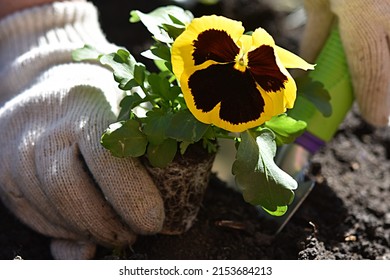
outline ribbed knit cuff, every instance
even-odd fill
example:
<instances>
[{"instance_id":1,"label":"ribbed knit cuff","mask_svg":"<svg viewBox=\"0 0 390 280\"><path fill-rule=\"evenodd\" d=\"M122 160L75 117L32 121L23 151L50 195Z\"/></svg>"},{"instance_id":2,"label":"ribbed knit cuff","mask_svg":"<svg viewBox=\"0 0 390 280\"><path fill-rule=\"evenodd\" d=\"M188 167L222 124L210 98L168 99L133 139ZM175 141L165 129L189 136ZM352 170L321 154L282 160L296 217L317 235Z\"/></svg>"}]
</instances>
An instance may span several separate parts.
<instances>
[{"instance_id":1,"label":"ribbed knit cuff","mask_svg":"<svg viewBox=\"0 0 390 280\"><path fill-rule=\"evenodd\" d=\"M113 52L118 48L108 43L101 29L98 19L98 13L96 7L89 2L75 2L55 2L51 4L36 7L12 14L4 18L0 22L0 104L25 88L41 73L53 66L72 62L72 51L86 44L93 45L104 53Z\"/></svg>"},{"instance_id":2,"label":"ribbed knit cuff","mask_svg":"<svg viewBox=\"0 0 390 280\"><path fill-rule=\"evenodd\" d=\"M107 42L101 30L98 19L97 9L89 2L57 2L24 10L10 15L0 20L0 40L2 43L0 46L0 61L5 62L30 50L33 48L50 46L52 48L70 48L79 47L86 43L94 45L99 45Z\"/></svg>"}]
</instances>

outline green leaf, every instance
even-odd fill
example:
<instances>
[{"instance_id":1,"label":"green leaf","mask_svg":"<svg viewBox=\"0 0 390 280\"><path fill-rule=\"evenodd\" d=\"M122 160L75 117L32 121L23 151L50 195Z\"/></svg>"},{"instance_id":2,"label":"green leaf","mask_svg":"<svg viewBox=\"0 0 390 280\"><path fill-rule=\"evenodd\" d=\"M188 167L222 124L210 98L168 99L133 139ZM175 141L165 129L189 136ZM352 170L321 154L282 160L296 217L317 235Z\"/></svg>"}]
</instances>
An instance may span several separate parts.
<instances>
[{"instance_id":1,"label":"green leaf","mask_svg":"<svg viewBox=\"0 0 390 280\"><path fill-rule=\"evenodd\" d=\"M274 211L273 211L263 208L265 211L274 216L282 216L287 212L288 208L288 206L277 206L277 209Z\"/></svg>"},{"instance_id":2,"label":"green leaf","mask_svg":"<svg viewBox=\"0 0 390 280\"><path fill-rule=\"evenodd\" d=\"M269 128L275 133L277 145L287 144L292 142L305 131L307 125L306 122L299 120L295 120L294 118L290 117L285 114L282 114L274 117L270 120L265 123L265 127Z\"/></svg>"},{"instance_id":3,"label":"green leaf","mask_svg":"<svg viewBox=\"0 0 390 280\"><path fill-rule=\"evenodd\" d=\"M179 27L169 24L162 24L163 29L167 32L170 37L175 40L178 36L184 32L185 28L183 25L183 27Z\"/></svg>"},{"instance_id":4,"label":"green leaf","mask_svg":"<svg viewBox=\"0 0 390 280\"><path fill-rule=\"evenodd\" d=\"M158 69L158 70L162 72L167 71L172 71L171 68L172 70L170 63L166 62L168 61L160 60L154 60L154 63Z\"/></svg>"},{"instance_id":5,"label":"green leaf","mask_svg":"<svg viewBox=\"0 0 390 280\"><path fill-rule=\"evenodd\" d=\"M90 45L84 45L84 47L72 51L72 58L74 61L93 60L98 60L103 54L94 47Z\"/></svg>"},{"instance_id":6,"label":"green leaf","mask_svg":"<svg viewBox=\"0 0 390 280\"><path fill-rule=\"evenodd\" d=\"M181 25L181 26L185 27L186 24L181 21L177 18L175 17L171 14L168 15L172 22L177 25Z\"/></svg>"},{"instance_id":7,"label":"green leaf","mask_svg":"<svg viewBox=\"0 0 390 280\"><path fill-rule=\"evenodd\" d=\"M155 45L151 47L150 51L157 57L161 59L166 61L170 61L171 59L171 54L170 49L167 45L159 43L156 43Z\"/></svg>"},{"instance_id":8,"label":"green leaf","mask_svg":"<svg viewBox=\"0 0 390 280\"><path fill-rule=\"evenodd\" d=\"M141 19L139 15L140 11L136 10L132 10L130 13L130 16L129 21L132 23L136 23L140 21L141 21Z\"/></svg>"},{"instance_id":9,"label":"green leaf","mask_svg":"<svg viewBox=\"0 0 390 280\"><path fill-rule=\"evenodd\" d=\"M159 43L157 43L148 50L145 51L141 53L141 55L149 59L153 60L158 69L162 72L169 71L171 74L172 72L171 57L170 48L166 45Z\"/></svg>"},{"instance_id":10,"label":"green leaf","mask_svg":"<svg viewBox=\"0 0 390 280\"><path fill-rule=\"evenodd\" d=\"M100 61L103 65L106 65L113 69L114 75L114 79L119 83L119 87L124 90L128 90L137 85L136 81L133 81L134 75L134 68L136 63L137 63L133 56L126 50L121 49L114 53L109 54L101 56Z\"/></svg>"},{"instance_id":11,"label":"green leaf","mask_svg":"<svg viewBox=\"0 0 390 280\"><path fill-rule=\"evenodd\" d=\"M164 99L168 100L170 99L166 96L169 96L169 92L170 84L168 80L160 75L155 73L151 73L148 78L148 82L150 85L153 93L164 98Z\"/></svg>"},{"instance_id":12,"label":"green leaf","mask_svg":"<svg viewBox=\"0 0 390 280\"><path fill-rule=\"evenodd\" d=\"M151 111L147 112L146 116L148 116L144 119L145 125L143 131L147 136L150 143L154 145L158 145L168 138L167 134L167 130L170 125L172 118L172 114L167 112L162 109L154 109Z\"/></svg>"},{"instance_id":13,"label":"green leaf","mask_svg":"<svg viewBox=\"0 0 390 280\"><path fill-rule=\"evenodd\" d=\"M295 78L297 85L298 98L303 97L307 99L322 113L324 117L329 117L332 113L332 107L330 101L331 97L329 93L321 82L313 80L312 78L307 75L306 76Z\"/></svg>"},{"instance_id":14,"label":"green leaf","mask_svg":"<svg viewBox=\"0 0 390 280\"><path fill-rule=\"evenodd\" d=\"M157 145L149 144L148 148L147 149L147 155L148 159L152 166L161 168L165 167L170 163L171 163L175 156L177 151L177 141L176 141L172 139L165 139L161 144Z\"/></svg>"},{"instance_id":15,"label":"green leaf","mask_svg":"<svg viewBox=\"0 0 390 280\"><path fill-rule=\"evenodd\" d=\"M134 88L134 87L138 87L139 85L138 83L134 78L127 81L124 78L123 80L117 79L114 75L115 80L119 83L119 87L123 90L130 90Z\"/></svg>"},{"instance_id":16,"label":"green leaf","mask_svg":"<svg viewBox=\"0 0 390 280\"><path fill-rule=\"evenodd\" d=\"M180 154L183 155L184 155L187 149L192 143L190 142L182 141L184 142L180 142Z\"/></svg>"},{"instance_id":17,"label":"green leaf","mask_svg":"<svg viewBox=\"0 0 390 280\"><path fill-rule=\"evenodd\" d=\"M140 131L138 122L134 120L128 120L128 121L111 124L102 136L101 140L101 144L112 153L115 157L138 157L146 153L146 147L148 143L146 136Z\"/></svg>"},{"instance_id":18,"label":"green leaf","mask_svg":"<svg viewBox=\"0 0 390 280\"><path fill-rule=\"evenodd\" d=\"M193 19L192 13L179 7L175 6L167 5L169 6L160 7L151 12L147 14L141 12L137 10L131 11L130 16L131 14L130 21L134 23L141 21L149 31L155 38L157 40L164 43L172 43L173 39L169 35L162 27L164 23L165 24L177 25L178 28L182 25L177 24L172 21L171 17L175 18L182 23L187 24Z\"/></svg>"},{"instance_id":19,"label":"green leaf","mask_svg":"<svg viewBox=\"0 0 390 280\"><path fill-rule=\"evenodd\" d=\"M145 79L146 75L146 68L143 64L139 63L136 63L134 66L134 79L137 83L139 86L143 86L144 84Z\"/></svg>"},{"instance_id":20,"label":"green leaf","mask_svg":"<svg viewBox=\"0 0 390 280\"><path fill-rule=\"evenodd\" d=\"M274 138L274 134L268 128L261 131L252 133L248 131L241 133L241 141L238 148L235 161L232 170L238 185L242 190L244 199L249 203L261 206L273 215L283 215L287 209L287 205L291 203L294 197L293 190L297 188L297 183L293 178L278 167L273 160L276 152L276 144Z\"/></svg>"},{"instance_id":21,"label":"green leaf","mask_svg":"<svg viewBox=\"0 0 390 280\"><path fill-rule=\"evenodd\" d=\"M173 73L173 70L171 61L166 61L164 64L165 68L167 69L172 73ZM164 69L164 68L160 68L163 69Z\"/></svg>"},{"instance_id":22,"label":"green leaf","mask_svg":"<svg viewBox=\"0 0 390 280\"><path fill-rule=\"evenodd\" d=\"M167 95L166 96L167 99L173 101L177 98L180 93L182 92L180 87L178 86L171 86L169 89L169 91Z\"/></svg>"},{"instance_id":23,"label":"green leaf","mask_svg":"<svg viewBox=\"0 0 390 280\"><path fill-rule=\"evenodd\" d=\"M207 131L209 127L209 125L200 122L192 115L188 109L177 112L173 115L171 123L167 131L167 136L174 139L178 141L184 141L193 143L199 141Z\"/></svg>"},{"instance_id":24,"label":"green leaf","mask_svg":"<svg viewBox=\"0 0 390 280\"><path fill-rule=\"evenodd\" d=\"M199 0L200 3L204 5L213 5L217 4L220 0Z\"/></svg>"},{"instance_id":25,"label":"green leaf","mask_svg":"<svg viewBox=\"0 0 390 280\"><path fill-rule=\"evenodd\" d=\"M166 76L165 73L161 73L157 74L155 73L151 73L148 77L148 82L151 87L153 93L157 95L162 97L165 100L170 101L174 101L176 98L181 92L181 91L180 87L176 86L171 86L171 85Z\"/></svg>"},{"instance_id":26,"label":"green leaf","mask_svg":"<svg viewBox=\"0 0 390 280\"><path fill-rule=\"evenodd\" d=\"M141 98L135 91L132 95L128 95L123 98L120 103L121 110L120 111L118 116L118 120L125 120L129 119L130 116L133 109L137 106L144 102L143 98Z\"/></svg>"}]
</instances>

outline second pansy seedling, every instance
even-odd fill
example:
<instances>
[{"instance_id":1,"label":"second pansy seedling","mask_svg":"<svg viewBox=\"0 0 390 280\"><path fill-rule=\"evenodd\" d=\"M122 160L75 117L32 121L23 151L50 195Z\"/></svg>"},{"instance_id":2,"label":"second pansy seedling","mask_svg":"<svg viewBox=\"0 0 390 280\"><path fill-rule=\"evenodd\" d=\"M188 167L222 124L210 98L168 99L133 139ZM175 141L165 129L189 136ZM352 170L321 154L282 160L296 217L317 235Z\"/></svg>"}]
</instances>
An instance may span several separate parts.
<instances>
[{"instance_id":1,"label":"second pansy seedling","mask_svg":"<svg viewBox=\"0 0 390 280\"><path fill-rule=\"evenodd\" d=\"M172 46L172 62L173 72L180 82L184 97L189 109L199 121L217 126L231 132L241 132L260 125L277 115L285 112L287 108L292 108L296 97L296 84L286 68L314 69L314 64L313 66L294 54L275 45L273 38L263 28L258 28L250 35L244 34L244 28L241 23L221 16L212 15L194 19L174 42Z\"/></svg>"}]
</instances>

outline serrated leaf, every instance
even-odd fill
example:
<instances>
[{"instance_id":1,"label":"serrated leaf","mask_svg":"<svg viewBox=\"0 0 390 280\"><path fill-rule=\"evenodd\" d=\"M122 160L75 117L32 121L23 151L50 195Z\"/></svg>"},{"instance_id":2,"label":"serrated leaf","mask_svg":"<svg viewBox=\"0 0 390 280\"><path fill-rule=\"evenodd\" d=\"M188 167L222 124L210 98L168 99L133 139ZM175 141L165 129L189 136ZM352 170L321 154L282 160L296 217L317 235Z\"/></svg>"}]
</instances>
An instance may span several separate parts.
<instances>
[{"instance_id":1,"label":"serrated leaf","mask_svg":"<svg viewBox=\"0 0 390 280\"><path fill-rule=\"evenodd\" d=\"M323 115L325 117L329 117L332 113L332 107L330 101L331 97L329 93L321 82L313 80L312 78L307 75L306 76L295 78L297 84L297 88L298 98L301 97L308 99Z\"/></svg>"},{"instance_id":2,"label":"serrated leaf","mask_svg":"<svg viewBox=\"0 0 390 280\"><path fill-rule=\"evenodd\" d=\"M147 136L150 143L154 145L158 145L168 138L167 133L167 128L170 126L172 118L172 114L166 112L162 109L155 109L146 113L147 117L145 120L145 125L143 129L144 132Z\"/></svg>"},{"instance_id":3,"label":"serrated leaf","mask_svg":"<svg viewBox=\"0 0 390 280\"><path fill-rule=\"evenodd\" d=\"M136 106L140 105L143 101L143 100L135 91L132 95L128 95L123 98L120 103L121 110L120 111L118 116L118 120L125 120L129 119L130 116L132 111Z\"/></svg>"},{"instance_id":4,"label":"serrated leaf","mask_svg":"<svg viewBox=\"0 0 390 280\"><path fill-rule=\"evenodd\" d=\"M161 59L166 61L170 61L171 59L171 55L170 48L166 45L159 43L157 43L150 49L153 54L157 57Z\"/></svg>"},{"instance_id":5,"label":"serrated leaf","mask_svg":"<svg viewBox=\"0 0 390 280\"><path fill-rule=\"evenodd\" d=\"M192 13L179 7L175 6L167 5L169 6L160 7L151 12L146 14L136 10L131 11L130 22L137 22L141 21L145 26L148 30L155 38L157 40L164 43L172 43L173 40L166 31L162 28L163 24L174 24L170 16L171 15L182 23L187 24L193 19Z\"/></svg>"},{"instance_id":6,"label":"serrated leaf","mask_svg":"<svg viewBox=\"0 0 390 280\"><path fill-rule=\"evenodd\" d=\"M151 73L148 78L148 83L150 84L153 93L164 98L164 99L168 100L170 100L166 97L169 96L169 92L170 84L168 80L160 75L155 73Z\"/></svg>"},{"instance_id":7,"label":"serrated leaf","mask_svg":"<svg viewBox=\"0 0 390 280\"><path fill-rule=\"evenodd\" d=\"M157 145L149 144L148 148L147 149L147 155L148 159L152 166L157 167L163 168L165 167L170 163L171 163L175 156L177 151L177 141L176 141L172 139L165 139L161 144Z\"/></svg>"},{"instance_id":8,"label":"serrated leaf","mask_svg":"<svg viewBox=\"0 0 390 280\"><path fill-rule=\"evenodd\" d=\"M72 58L74 61L93 60L98 60L102 53L99 51L94 47L90 45L84 45L84 47L77 49L72 52Z\"/></svg>"},{"instance_id":9,"label":"serrated leaf","mask_svg":"<svg viewBox=\"0 0 390 280\"><path fill-rule=\"evenodd\" d=\"M141 55L149 59L153 60L155 64L160 71L161 72L170 71L172 74L172 67L170 62L171 58L170 50L168 46L161 44L156 44L163 46L162 48L158 48L152 47L152 48L141 53Z\"/></svg>"},{"instance_id":10,"label":"serrated leaf","mask_svg":"<svg viewBox=\"0 0 390 280\"><path fill-rule=\"evenodd\" d=\"M114 74L114 78L119 84L120 82L119 86L121 89L127 91L139 86L138 82L133 78L126 82L126 80L121 80L115 77L115 75Z\"/></svg>"},{"instance_id":11,"label":"serrated leaf","mask_svg":"<svg viewBox=\"0 0 390 280\"><path fill-rule=\"evenodd\" d=\"M171 86L169 89L169 91L166 97L169 100L174 101L178 95L182 92L180 87L178 86Z\"/></svg>"},{"instance_id":12,"label":"serrated leaf","mask_svg":"<svg viewBox=\"0 0 390 280\"><path fill-rule=\"evenodd\" d=\"M269 121L265 122L265 126L271 129L275 133L277 146L279 145L291 143L299 136L305 131L307 125L306 122L299 120L295 120L294 118L290 117L285 114L280 114L282 115L275 116Z\"/></svg>"},{"instance_id":13,"label":"serrated leaf","mask_svg":"<svg viewBox=\"0 0 390 280\"><path fill-rule=\"evenodd\" d=\"M174 139L178 141L184 141L193 143L199 141L207 131L210 125L199 122L199 121L192 115L188 109L177 112L172 118L171 123L167 131L167 136Z\"/></svg>"},{"instance_id":14,"label":"serrated leaf","mask_svg":"<svg viewBox=\"0 0 390 280\"><path fill-rule=\"evenodd\" d=\"M176 98L181 92L181 91L180 87L176 86L171 86L171 85L166 76L165 73L155 74L157 73L151 73L148 77L148 82L151 87L153 93L161 97L165 100L170 101L174 101Z\"/></svg>"},{"instance_id":15,"label":"serrated leaf","mask_svg":"<svg viewBox=\"0 0 390 280\"><path fill-rule=\"evenodd\" d=\"M135 83L131 84L134 77L134 67L137 62L134 58L128 51L124 50L118 50L117 52L101 56L100 61L103 65L109 66L113 71L115 81L119 82L119 87L124 90L127 90L137 85Z\"/></svg>"},{"instance_id":16,"label":"serrated leaf","mask_svg":"<svg viewBox=\"0 0 390 280\"><path fill-rule=\"evenodd\" d=\"M172 68L171 64L166 61L160 60L154 60L154 63L158 69L159 70L162 72L167 71L168 71L168 70L172 72Z\"/></svg>"},{"instance_id":17,"label":"serrated leaf","mask_svg":"<svg viewBox=\"0 0 390 280\"><path fill-rule=\"evenodd\" d=\"M282 214L282 210L290 204L294 198L294 194L293 190L297 188L297 183L293 178L278 167L273 160L276 152L276 145L272 131L265 129L253 135L250 131L241 133L241 141L238 148L235 161L233 165L232 171L238 185L242 189L244 199L248 202L254 205L259 205L274 215L278 215Z\"/></svg>"},{"instance_id":18,"label":"serrated leaf","mask_svg":"<svg viewBox=\"0 0 390 280\"><path fill-rule=\"evenodd\" d=\"M115 157L138 157L145 154L146 148L148 142L146 136L140 131L138 122L134 120L129 120L124 122L118 122L110 125L109 127L102 136L101 140L101 144L112 153Z\"/></svg>"}]
</instances>

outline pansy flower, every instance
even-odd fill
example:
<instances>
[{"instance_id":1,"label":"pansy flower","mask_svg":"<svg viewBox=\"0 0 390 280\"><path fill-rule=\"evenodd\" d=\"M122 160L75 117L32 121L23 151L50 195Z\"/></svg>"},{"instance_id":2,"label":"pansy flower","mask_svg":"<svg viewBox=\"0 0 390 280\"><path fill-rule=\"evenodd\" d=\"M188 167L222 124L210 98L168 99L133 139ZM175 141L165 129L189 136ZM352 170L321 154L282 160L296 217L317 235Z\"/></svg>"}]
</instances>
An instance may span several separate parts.
<instances>
[{"instance_id":1,"label":"pansy flower","mask_svg":"<svg viewBox=\"0 0 390 280\"><path fill-rule=\"evenodd\" d=\"M180 83L187 106L194 116L201 122L214 125L232 132L240 132L260 125L274 116L285 112L287 108L292 108L296 97L296 84L286 68L314 69L314 65L308 63L296 55L276 45L272 37L263 28L258 28L250 35L244 34L244 29L241 23L224 17L213 15L194 19L174 42L171 50L173 71Z\"/></svg>"}]
</instances>

